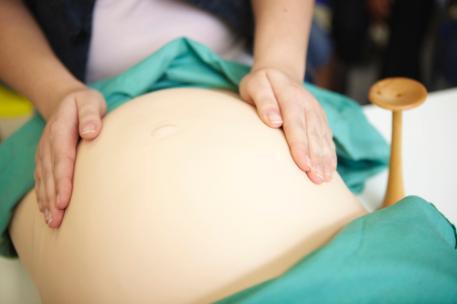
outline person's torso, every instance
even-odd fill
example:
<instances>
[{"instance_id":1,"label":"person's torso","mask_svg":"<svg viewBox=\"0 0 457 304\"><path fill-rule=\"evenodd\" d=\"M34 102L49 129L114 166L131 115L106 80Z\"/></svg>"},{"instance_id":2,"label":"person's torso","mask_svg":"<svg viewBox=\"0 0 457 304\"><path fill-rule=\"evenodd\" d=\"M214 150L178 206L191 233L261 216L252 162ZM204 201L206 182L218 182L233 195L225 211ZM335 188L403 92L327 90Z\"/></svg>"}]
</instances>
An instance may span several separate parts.
<instances>
[{"instance_id":1,"label":"person's torso","mask_svg":"<svg viewBox=\"0 0 457 304\"><path fill-rule=\"evenodd\" d=\"M92 82L119 74L140 61L167 43L179 37L186 37L197 41L207 46L226 59L238 59L243 53L243 47L242 42L227 25L214 15L184 2L175 0L133 0L127 1L105 0L96 0L92 21L92 30L86 75L86 82Z\"/></svg>"},{"instance_id":2,"label":"person's torso","mask_svg":"<svg viewBox=\"0 0 457 304\"><path fill-rule=\"evenodd\" d=\"M29 9L44 33L56 55L75 77L84 81L86 76L89 58L89 45L92 40L94 46L92 52L101 45L97 37L92 39L94 10L96 2L101 5L109 4L130 9L142 1L77 0L79 1L65 0L42 1L38 0L23 0ZM203 13L206 26L214 25L214 28L204 28L205 32L201 32L196 35L206 39L211 38L214 45L210 46L226 58L235 58L236 56L223 51L228 42L225 38L234 38L233 34L222 24L227 24L228 27L246 40L248 48L252 47L253 27L253 19L250 1L244 0L182 0L156 1L150 0L154 5L160 2L178 2L182 5L189 4L190 9L195 12L189 14L195 16ZM187 20L191 17L181 13L182 18L175 18L184 20L184 24L178 20L169 20L161 25L162 29L150 19L145 21L138 20L137 25L151 27L151 32L159 33L164 30L170 34L177 24L181 24L186 31L190 30ZM128 41L121 35L114 33L120 29L115 28L113 34L105 36L113 38L115 43L124 43L123 47L127 47ZM218 37L203 37L208 29L214 33L219 31ZM125 30L129 25L124 25L125 20L120 20L121 25ZM109 52L108 45L104 48L104 52ZM156 44L161 40L156 37L156 41L151 43ZM137 46L136 49L143 49L145 46ZM163 15L157 11L160 17L164 20ZM92 63L95 65L102 65L102 63ZM192 28L198 31L199 26ZM216 17L208 17L207 13ZM117 11L113 9L112 14ZM190 37L196 39L195 35ZM180 36L187 34L181 33Z\"/></svg>"}]
</instances>

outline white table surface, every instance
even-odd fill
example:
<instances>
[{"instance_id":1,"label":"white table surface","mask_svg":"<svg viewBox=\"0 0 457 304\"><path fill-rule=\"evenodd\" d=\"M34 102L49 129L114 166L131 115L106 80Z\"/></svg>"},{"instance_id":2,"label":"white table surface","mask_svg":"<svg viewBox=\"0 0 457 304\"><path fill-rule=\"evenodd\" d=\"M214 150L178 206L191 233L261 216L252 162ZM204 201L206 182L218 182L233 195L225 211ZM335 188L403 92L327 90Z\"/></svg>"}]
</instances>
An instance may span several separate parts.
<instances>
[{"instance_id":1,"label":"white table surface","mask_svg":"<svg viewBox=\"0 0 457 304\"><path fill-rule=\"evenodd\" d=\"M414 109L404 111L403 116L402 148L403 166L403 175L406 195L417 195L431 202L453 223L457 223L457 88L429 94L424 104ZM386 171L369 180L364 191L360 196L370 210L377 208L382 202L387 181L387 173ZM364 111L370 121L390 143L391 133L391 113L383 109L370 105L365 107Z\"/></svg>"}]
</instances>

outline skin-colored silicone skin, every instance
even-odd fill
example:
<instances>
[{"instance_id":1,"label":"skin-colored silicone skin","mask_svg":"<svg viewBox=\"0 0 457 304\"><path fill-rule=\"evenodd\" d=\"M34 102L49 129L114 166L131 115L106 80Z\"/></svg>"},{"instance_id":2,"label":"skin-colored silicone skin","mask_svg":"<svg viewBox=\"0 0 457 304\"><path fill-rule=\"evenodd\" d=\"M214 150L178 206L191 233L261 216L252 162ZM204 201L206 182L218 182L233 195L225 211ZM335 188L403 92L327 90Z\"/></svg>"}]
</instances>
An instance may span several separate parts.
<instances>
[{"instance_id":1,"label":"skin-colored silicone skin","mask_svg":"<svg viewBox=\"0 0 457 304\"><path fill-rule=\"evenodd\" d=\"M282 130L269 128L259 118L254 108L232 93L194 88L179 88L159 91L139 97L115 110L105 118L102 133L92 142L81 142L76 159L73 195L60 229L52 230L47 227L37 205L34 192L30 192L17 208L10 231L21 260L37 287L44 303L205 303L217 300L241 290L279 275L304 256L325 243L348 222L367 213L335 172L331 182L320 185L313 184L293 161Z\"/></svg>"}]
</instances>

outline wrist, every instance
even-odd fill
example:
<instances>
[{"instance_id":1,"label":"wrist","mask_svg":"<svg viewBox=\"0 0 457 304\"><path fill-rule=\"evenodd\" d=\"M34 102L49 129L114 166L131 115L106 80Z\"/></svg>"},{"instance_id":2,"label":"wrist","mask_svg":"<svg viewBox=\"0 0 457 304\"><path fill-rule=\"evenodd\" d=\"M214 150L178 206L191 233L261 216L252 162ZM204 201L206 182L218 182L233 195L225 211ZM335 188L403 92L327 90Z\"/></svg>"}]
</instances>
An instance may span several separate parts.
<instances>
[{"instance_id":1,"label":"wrist","mask_svg":"<svg viewBox=\"0 0 457 304\"><path fill-rule=\"evenodd\" d=\"M52 92L46 97L48 98L47 102L38 103L42 106L37 106L38 110L42 115L45 120L48 120L51 116L57 109L62 101L69 95L79 91L88 89L88 87L83 83L76 79L72 79L72 80L65 82L53 86L54 88Z\"/></svg>"},{"instance_id":2,"label":"wrist","mask_svg":"<svg viewBox=\"0 0 457 304\"><path fill-rule=\"evenodd\" d=\"M279 71L284 74L291 80L298 83L303 83L304 79L304 68L298 69L295 67L286 65L286 64L264 63L257 63L255 61L251 69L251 72L255 72L263 70L275 70Z\"/></svg>"}]
</instances>

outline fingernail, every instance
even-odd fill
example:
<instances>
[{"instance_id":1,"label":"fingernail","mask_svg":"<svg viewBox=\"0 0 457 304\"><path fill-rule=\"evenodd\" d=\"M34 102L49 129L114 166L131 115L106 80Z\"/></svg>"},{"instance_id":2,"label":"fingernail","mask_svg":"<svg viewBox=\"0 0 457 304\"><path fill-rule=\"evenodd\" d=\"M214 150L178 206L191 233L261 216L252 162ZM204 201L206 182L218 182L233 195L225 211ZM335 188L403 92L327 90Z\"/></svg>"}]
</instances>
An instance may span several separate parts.
<instances>
[{"instance_id":1,"label":"fingernail","mask_svg":"<svg viewBox=\"0 0 457 304\"><path fill-rule=\"evenodd\" d=\"M282 119L280 115L276 112L275 111L271 112L267 115L270 122L274 124L277 124L282 123Z\"/></svg>"},{"instance_id":2,"label":"fingernail","mask_svg":"<svg viewBox=\"0 0 457 304\"><path fill-rule=\"evenodd\" d=\"M86 134L95 132L95 125L92 123L90 123L84 127L81 132L81 134Z\"/></svg>"},{"instance_id":3,"label":"fingernail","mask_svg":"<svg viewBox=\"0 0 457 304\"><path fill-rule=\"evenodd\" d=\"M304 163L310 170L311 166L311 163L310 158L306 155L304 155L303 158Z\"/></svg>"},{"instance_id":4,"label":"fingernail","mask_svg":"<svg viewBox=\"0 0 457 304\"><path fill-rule=\"evenodd\" d=\"M46 210L45 208L44 213L45 220L48 225L52 222L52 218L51 214L47 208Z\"/></svg>"},{"instance_id":5,"label":"fingernail","mask_svg":"<svg viewBox=\"0 0 457 304\"><path fill-rule=\"evenodd\" d=\"M324 180L323 173L322 175L322 170L319 168L320 169L316 169L314 173L317 178L319 182L323 182Z\"/></svg>"}]
</instances>

